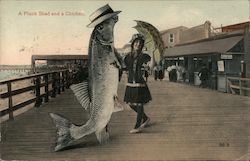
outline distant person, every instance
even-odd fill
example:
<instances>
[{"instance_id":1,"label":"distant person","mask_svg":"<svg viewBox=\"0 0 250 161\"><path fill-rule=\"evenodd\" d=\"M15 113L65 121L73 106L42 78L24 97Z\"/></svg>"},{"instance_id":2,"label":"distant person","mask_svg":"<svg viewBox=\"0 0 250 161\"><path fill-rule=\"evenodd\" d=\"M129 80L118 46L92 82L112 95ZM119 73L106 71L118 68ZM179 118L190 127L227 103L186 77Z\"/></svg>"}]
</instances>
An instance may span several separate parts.
<instances>
[{"instance_id":1,"label":"distant person","mask_svg":"<svg viewBox=\"0 0 250 161\"><path fill-rule=\"evenodd\" d=\"M158 74L158 78L159 78L161 82L164 76L164 72L162 67L160 66L159 67Z\"/></svg>"},{"instance_id":2,"label":"distant person","mask_svg":"<svg viewBox=\"0 0 250 161\"><path fill-rule=\"evenodd\" d=\"M79 79L79 73L80 69L78 65L76 64L74 64L72 70L72 83L75 84L79 83L78 77Z\"/></svg>"},{"instance_id":3,"label":"distant person","mask_svg":"<svg viewBox=\"0 0 250 161\"><path fill-rule=\"evenodd\" d=\"M177 82L177 70L175 69L173 69L169 72L171 73L171 77L173 82Z\"/></svg>"},{"instance_id":4,"label":"distant person","mask_svg":"<svg viewBox=\"0 0 250 161\"><path fill-rule=\"evenodd\" d=\"M186 71L183 71L182 75L182 79L185 84L186 80L187 76Z\"/></svg>"},{"instance_id":5,"label":"distant person","mask_svg":"<svg viewBox=\"0 0 250 161\"><path fill-rule=\"evenodd\" d=\"M85 80L87 80L88 76L88 67L82 66L81 66L79 71L78 72L78 81L81 82Z\"/></svg>"},{"instance_id":6,"label":"distant person","mask_svg":"<svg viewBox=\"0 0 250 161\"><path fill-rule=\"evenodd\" d=\"M158 73L159 75L158 70L157 64L156 67L155 65L153 71L154 69L154 79L157 80L158 78Z\"/></svg>"},{"instance_id":7,"label":"distant person","mask_svg":"<svg viewBox=\"0 0 250 161\"><path fill-rule=\"evenodd\" d=\"M208 86L209 72L209 71L204 63L201 69L198 74L198 75L200 78L201 82L200 87L205 88Z\"/></svg>"},{"instance_id":8,"label":"distant person","mask_svg":"<svg viewBox=\"0 0 250 161\"><path fill-rule=\"evenodd\" d=\"M146 69L144 71L144 75L146 82L147 82L149 75L149 66L147 66L143 69Z\"/></svg>"},{"instance_id":9,"label":"distant person","mask_svg":"<svg viewBox=\"0 0 250 161\"><path fill-rule=\"evenodd\" d=\"M180 80L178 81L182 80L184 83L186 79L186 69L181 65L175 67L177 67L177 80Z\"/></svg>"},{"instance_id":10,"label":"distant person","mask_svg":"<svg viewBox=\"0 0 250 161\"><path fill-rule=\"evenodd\" d=\"M164 78L165 70L165 63L163 59L159 62L158 68L159 74L158 72L158 77L160 80L161 82L163 78Z\"/></svg>"},{"instance_id":11,"label":"distant person","mask_svg":"<svg viewBox=\"0 0 250 161\"><path fill-rule=\"evenodd\" d=\"M172 82L176 82L177 80L177 69L175 65L173 65L168 68L169 70L169 80Z\"/></svg>"}]
</instances>

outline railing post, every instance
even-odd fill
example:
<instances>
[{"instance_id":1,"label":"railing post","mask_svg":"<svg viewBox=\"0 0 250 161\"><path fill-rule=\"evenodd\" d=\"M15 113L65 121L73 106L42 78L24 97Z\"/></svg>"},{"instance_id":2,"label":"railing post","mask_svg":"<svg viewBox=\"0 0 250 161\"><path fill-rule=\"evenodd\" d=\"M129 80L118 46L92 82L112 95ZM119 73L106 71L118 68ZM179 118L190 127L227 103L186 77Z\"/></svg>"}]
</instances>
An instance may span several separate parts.
<instances>
[{"instance_id":1,"label":"railing post","mask_svg":"<svg viewBox=\"0 0 250 161\"><path fill-rule=\"evenodd\" d=\"M42 102L40 94L40 88L41 80L39 75L37 78L36 76L36 100L35 107L39 107L40 106Z\"/></svg>"},{"instance_id":2,"label":"railing post","mask_svg":"<svg viewBox=\"0 0 250 161\"><path fill-rule=\"evenodd\" d=\"M8 99L9 105L9 111L10 109L9 115L9 119L12 120L14 119L13 114L13 109L12 111L13 105L11 92L12 90L11 86L11 82L8 82L7 85L9 97Z\"/></svg>"},{"instance_id":3,"label":"railing post","mask_svg":"<svg viewBox=\"0 0 250 161\"><path fill-rule=\"evenodd\" d=\"M61 75L60 77L61 73L62 72L57 72L57 86L58 90L57 88L57 93L60 94L61 92Z\"/></svg>"},{"instance_id":4,"label":"railing post","mask_svg":"<svg viewBox=\"0 0 250 161\"><path fill-rule=\"evenodd\" d=\"M54 73L56 72L52 73L52 93L51 97L54 97L52 98L56 97L56 88L57 90L56 83L56 73Z\"/></svg>"},{"instance_id":5,"label":"railing post","mask_svg":"<svg viewBox=\"0 0 250 161\"><path fill-rule=\"evenodd\" d=\"M230 82L229 84L229 78L226 78L226 89L227 93L231 93L229 91L229 86Z\"/></svg>"},{"instance_id":6,"label":"railing post","mask_svg":"<svg viewBox=\"0 0 250 161\"><path fill-rule=\"evenodd\" d=\"M66 88L69 89L70 83L69 78L70 80L69 75L69 70L67 70L66 73Z\"/></svg>"},{"instance_id":7,"label":"railing post","mask_svg":"<svg viewBox=\"0 0 250 161\"><path fill-rule=\"evenodd\" d=\"M240 95L243 95L242 86L241 78L239 78L239 83Z\"/></svg>"},{"instance_id":8,"label":"railing post","mask_svg":"<svg viewBox=\"0 0 250 161\"><path fill-rule=\"evenodd\" d=\"M45 102L48 102L49 100L49 90L48 86L49 88L48 79L48 75L47 73L44 77L45 81Z\"/></svg>"},{"instance_id":9,"label":"railing post","mask_svg":"<svg viewBox=\"0 0 250 161\"><path fill-rule=\"evenodd\" d=\"M61 78L62 84L62 90L64 93L65 89L65 71L62 71L62 80Z\"/></svg>"}]
</instances>

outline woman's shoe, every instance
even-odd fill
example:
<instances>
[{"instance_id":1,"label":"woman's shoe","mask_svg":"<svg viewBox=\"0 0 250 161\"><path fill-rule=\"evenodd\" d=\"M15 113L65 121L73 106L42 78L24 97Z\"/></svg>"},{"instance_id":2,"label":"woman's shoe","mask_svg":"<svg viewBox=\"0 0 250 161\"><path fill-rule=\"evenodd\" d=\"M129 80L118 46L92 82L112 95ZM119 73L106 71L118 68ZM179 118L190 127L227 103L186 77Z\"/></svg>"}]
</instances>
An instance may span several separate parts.
<instances>
[{"instance_id":1,"label":"woman's shoe","mask_svg":"<svg viewBox=\"0 0 250 161\"><path fill-rule=\"evenodd\" d=\"M150 122L150 118L148 117L146 121L142 124L141 123L140 128L146 128L144 127L148 126L149 122Z\"/></svg>"},{"instance_id":2,"label":"woman's shoe","mask_svg":"<svg viewBox=\"0 0 250 161\"><path fill-rule=\"evenodd\" d=\"M132 134L141 132L140 126L139 128L134 129L130 130L131 135Z\"/></svg>"}]
</instances>

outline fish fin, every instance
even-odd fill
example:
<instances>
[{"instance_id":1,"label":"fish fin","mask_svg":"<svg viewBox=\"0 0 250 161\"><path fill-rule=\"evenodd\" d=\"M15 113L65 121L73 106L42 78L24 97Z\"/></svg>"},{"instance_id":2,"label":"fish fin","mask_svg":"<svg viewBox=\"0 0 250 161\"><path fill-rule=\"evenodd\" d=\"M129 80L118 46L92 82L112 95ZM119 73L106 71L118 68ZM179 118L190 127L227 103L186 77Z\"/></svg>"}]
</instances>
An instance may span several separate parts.
<instances>
[{"instance_id":1,"label":"fish fin","mask_svg":"<svg viewBox=\"0 0 250 161\"><path fill-rule=\"evenodd\" d=\"M74 139L71 135L70 131L70 127L74 126L70 121L64 118L63 117L53 113L49 113L49 114L53 121L56 126L57 130L57 137L56 146L54 150L54 151L58 151L66 147L71 145L71 144L74 140Z\"/></svg>"},{"instance_id":2,"label":"fish fin","mask_svg":"<svg viewBox=\"0 0 250 161\"><path fill-rule=\"evenodd\" d=\"M126 105L126 104L118 99L118 96L114 96L114 111L112 112L116 112L123 111Z\"/></svg>"},{"instance_id":3,"label":"fish fin","mask_svg":"<svg viewBox=\"0 0 250 161\"><path fill-rule=\"evenodd\" d=\"M98 140L100 144L104 144L108 142L109 138L109 134L104 127L101 131L97 131L95 132L97 139Z\"/></svg>"},{"instance_id":4,"label":"fish fin","mask_svg":"<svg viewBox=\"0 0 250 161\"><path fill-rule=\"evenodd\" d=\"M75 95L77 99L82 106L85 110L89 108L90 104L89 88L88 83L89 82L85 81L84 82L76 84L71 85L70 87L73 92Z\"/></svg>"}]
</instances>

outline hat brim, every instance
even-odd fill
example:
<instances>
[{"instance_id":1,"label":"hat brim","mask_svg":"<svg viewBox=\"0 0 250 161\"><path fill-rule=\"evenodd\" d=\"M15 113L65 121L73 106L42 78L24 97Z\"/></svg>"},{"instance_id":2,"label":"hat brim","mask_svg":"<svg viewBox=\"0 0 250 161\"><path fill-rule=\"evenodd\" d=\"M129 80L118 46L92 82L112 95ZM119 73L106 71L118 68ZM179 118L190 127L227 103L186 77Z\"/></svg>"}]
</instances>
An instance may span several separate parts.
<instances>
[{"instance_id":1,"label":"hat brim","mask_svg":"<svg viewBox=\"0 0 250 161\"><path fill-rule=\"evenodd\" d=\"M114 13L110 13L103 16L102 16L94 21L87 25L87 27L91 28L94 27L99 24L106 20L119 14L121 11L115 11Z\"/></svg>"}]
</instances>

